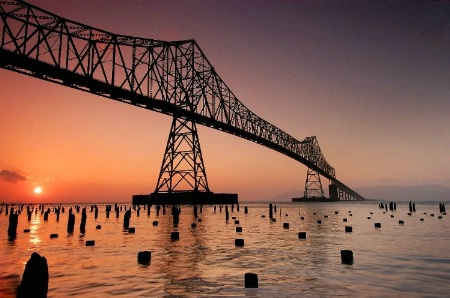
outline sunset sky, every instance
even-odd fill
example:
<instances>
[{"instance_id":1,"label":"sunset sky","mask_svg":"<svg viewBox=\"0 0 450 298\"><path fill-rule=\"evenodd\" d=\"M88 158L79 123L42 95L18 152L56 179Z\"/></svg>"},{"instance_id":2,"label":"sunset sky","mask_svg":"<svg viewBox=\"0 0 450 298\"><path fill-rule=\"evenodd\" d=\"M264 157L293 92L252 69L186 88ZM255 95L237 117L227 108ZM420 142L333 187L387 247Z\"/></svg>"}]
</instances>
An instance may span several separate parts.
<instances>
[{"instance_id":1,"label":"sunset sky","mask_svg":"<svg viewBox=\"0 0 450 298\"><path fill-rule=\"evenodd\" d=\"M165 40L195 39L218 73L242 103L258 115L300 140L315 135L328 162L335 168L338 179L353 188L384 185L412 185L436 184L450 187L450 1L198 1L156 1L74 0L70 1L30 0L29 2L63 17L116 33ZM152 192L155 188L172 119L167 116L5 70L0 68L0 201L71 202L130 201L132 194ZM303 165L269 149L222 132L199 126L199 136L211 191L239 193L239 200L269 200L284 193L296 192L302 197L307 168ZM42 188L41 194L33 191L38 185Z\"/></svg>"}]
</instances>

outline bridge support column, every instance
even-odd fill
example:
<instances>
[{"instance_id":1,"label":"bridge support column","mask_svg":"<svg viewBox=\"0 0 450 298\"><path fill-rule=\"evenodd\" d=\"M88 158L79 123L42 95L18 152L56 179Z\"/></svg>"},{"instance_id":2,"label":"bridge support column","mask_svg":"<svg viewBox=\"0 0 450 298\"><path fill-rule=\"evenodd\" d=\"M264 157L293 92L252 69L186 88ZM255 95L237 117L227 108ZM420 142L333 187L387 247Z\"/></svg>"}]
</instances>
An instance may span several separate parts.
<instances>
[{"instance_id":1,"label":"bridge support column","mask_svg":"<svg viewBox=\"0 0 450 298\"><path fill-rule=\"evenodd\" d=\"M162 163L155 193L161 192L166 193L193 191L196 192L210 192L209 188L198 135L195 123L182 118L174 117L172 123L170 132Z\"/></svg>"},{"instance_id":2,"label":"bridge support column","mask_svg":"<svg viewBox=\"0 0 450 298\"><path fill-rule=\"evenodd\" d=\"M338 186L335 184L330 184L329 187L329 195L330 199L337 200L339 200Z\"/></svg>"},{"instance_id":3,"label":"bridge support column","mask_svg":"<svg viewBox=\"0 0 450 298\"><path fill-rule=\"evenodd\" d=\"M133 195L133 204L157 205L202 204L238 204L238 195L226 193L214 193L209 190L207 178L195 122L192 122L182 118L174 117L165 151L155 192L149 195Z\"/></svg>"},{"instance_id":4,"label":"bridge support column","mask_svg":"<svg viewBox=\"0 0 450 298\"><path fill-rule=\"evenodd\" d=\"M304 197L307 198L323 198L324 194L320 177L319 173L312 169L308 167L304 193Z\"/></svg>"}]
</instances>

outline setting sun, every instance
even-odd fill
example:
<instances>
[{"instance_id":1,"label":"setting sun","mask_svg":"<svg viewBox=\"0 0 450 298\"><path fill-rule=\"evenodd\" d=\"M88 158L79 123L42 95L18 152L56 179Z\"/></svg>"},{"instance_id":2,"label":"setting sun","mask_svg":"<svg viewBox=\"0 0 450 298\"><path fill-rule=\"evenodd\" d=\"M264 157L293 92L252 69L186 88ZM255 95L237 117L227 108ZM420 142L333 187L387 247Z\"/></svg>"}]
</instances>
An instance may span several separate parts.
<instances>
[{"instance_id":1,"label":"setting sun","mask_svg":"<svg viewBox=\"0 0 450 298\"><path fill-rule=\"evenodd\" d=\"M34 193L38 194L42 193L42 189L39 185L38 187L34 188Z\"/></svg>"}]
</instances>

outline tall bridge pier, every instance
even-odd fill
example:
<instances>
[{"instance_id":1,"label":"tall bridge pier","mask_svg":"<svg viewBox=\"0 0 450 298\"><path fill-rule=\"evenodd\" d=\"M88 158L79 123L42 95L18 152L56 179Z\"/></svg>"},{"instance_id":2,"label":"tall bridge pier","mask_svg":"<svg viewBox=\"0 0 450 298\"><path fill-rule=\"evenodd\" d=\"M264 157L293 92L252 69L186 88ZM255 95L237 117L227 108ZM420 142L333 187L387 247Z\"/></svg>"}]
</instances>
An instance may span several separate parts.
<instances>
[{"instance_id":1,"label":"tall bridge pier","mask_svg":"<svg viewBox=\"0 0 450 298\"><path fill-rule=\"evenodd\" d=\"M329 197L325 197L321 181L320 174L316 171L308 167L307 172L307 176L305 185L304 196L297 198L292 198L292 202L326 202L349 201L354 201L365 200L362 196L357 193L344 185L330 179L330 182L328 186L329 193Z\"/></svg>"},{"instance_id":2,"label":"tall bridge pier","mask_svg":"<svg viewBox=\"0 0 450 298\"><path fill-rule=\"evenodd\" d=\"M210 191L209 187L199 139L197 131L196 123L180 117L174 116L171 127L162 163L156 188L154 192L148 195L134 195L132 199L134 204L148 204L152 205L169 204L238 204L238 194L234 194L214 193Z\"/></svg>"}]
</instances>

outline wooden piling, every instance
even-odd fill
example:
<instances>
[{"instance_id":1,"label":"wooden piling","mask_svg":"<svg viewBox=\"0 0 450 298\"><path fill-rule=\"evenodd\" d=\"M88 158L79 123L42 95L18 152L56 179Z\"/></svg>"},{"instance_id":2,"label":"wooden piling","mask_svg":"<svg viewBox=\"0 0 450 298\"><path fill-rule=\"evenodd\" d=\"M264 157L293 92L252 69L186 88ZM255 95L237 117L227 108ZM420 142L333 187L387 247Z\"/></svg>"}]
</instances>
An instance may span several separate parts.
<instances>
[{"instance_id":1,"label":"wooden piling","mask_svg":"<svg viewBox=\"0 0 450 298\"><path fill-rule=\"evenodd\" d=\"M350 250L341 250L341 262L345 264L349 264L349 265L353 264L353 252Z\"/></svg>"},{"instance_id":2,"label":"wooden piling","mask_svg":"<svg viewBox=\"0 0 450 298\"><path fill-rule=\"evenodd\" d=\"M83 233L84 235L85 231L86 221L87 217L86 212L86 208L85 206L82 210L82 215L80 225L80 233Z\"/></svg>"},{"instance_id":3,"label":"wooden piling","mask_svg":"<svg viewBox=\"0 0 450 298\"><path fill-rule=\"evenodd\" d=\"M130 221L131 213L131 209L129 210L127 210L124 215L124 221L123 225L124 229L128 229Z\"/></svg>"},{"instance_id":4,"label":"wooden piling","mask_svg":"<svg viewBox=\"0 0 450 298\"><path fill-rule=\"evenodd\" d=\"M69 233L73 233L74 229L75 221L75 215L73 213L69 213L67 229L68 234Z\"/></svg>"},{"instance_id":5,"label":"wooden piling","mask_svg":"<svg viewBox=\"0 0 450 298\"><path fill-rule=\"evenodd\" d=\"M138 258L137 256L138 263L144 265L148 265L150 263L151 259L151 252L149 251L142 251L138 253Z\"/></svg>"},{"instance_id":6,"label":"wooden piling","mask_svg":"<svg viewBox=\"0 0 450 298\"><path fill-rule=\"evenodd\" d=\"M253 273L245 273L245 288L258 288L258 275Z\"/></svg>"},{"instance_id":7,"label":"wooden piling","mask_svg":"<svg viewBox=\"0 0 450 298\"><path fill-rule=\"evenodd\" d=\"M16 214L11 211L9 217L8 236L10 240L16 238L17 234L18 218L18 214Z\"/></svg>"},{"instance_id":8,"label":"wooden piling","mask_svg":"<svg viewBox=\"0 0 450 298\"><path fill-rule=\"evenodd\" d=\"M171 232L171 240L174 241L179 240L179 232Z\"/></svg>"},{"instance_id":9,"label":"wooden piling","mask_svg":"<svg viewBox=\"0 0 450 298\"><path fill-rule=\"evenodd\" d=\"M244 239L235 239L235 246L238 247L243 247L244 245Z\"/></svg>"},{"instance_id":10,"label":"wooden piling","mask_svg":"<svg viewBox=\"0 0 450 298\"><path fill-rule=\"evenodd\" d=\"M25 267L21 283L18 289L17 298L36 297L47 297L48 291L48 285L49 279L48 266L46 258L42 256L35 252L33 252Z\"/></svg>"}]
</instances>

